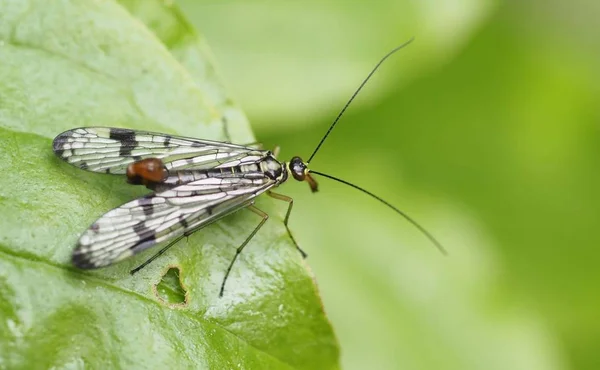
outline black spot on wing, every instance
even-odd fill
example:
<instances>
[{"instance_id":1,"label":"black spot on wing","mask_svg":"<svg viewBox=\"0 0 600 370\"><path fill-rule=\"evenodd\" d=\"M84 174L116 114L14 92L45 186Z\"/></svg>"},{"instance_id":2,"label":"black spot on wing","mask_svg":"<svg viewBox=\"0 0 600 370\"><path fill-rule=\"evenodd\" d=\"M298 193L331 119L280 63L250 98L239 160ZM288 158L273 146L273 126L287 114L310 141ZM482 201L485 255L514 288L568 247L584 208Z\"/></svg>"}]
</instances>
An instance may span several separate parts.
<instances>
[{"instance_id":1,"label":"black spot on wing","mask_svg":"<svg viewBox=\"0 0 600 370\"><path fill-rule=\"evenodd\" d=\"M135 132L132 130L115 128L111 128L110 130L109 137L110 139L122 142L123 143L127 143L127 142L131 143L135 142Z\"/></svg>"},{"instance_id":2,"label":"black spot on wing","mask_svg":"<svg viewBox=\"0 0 600 370\"><path fill-rule=\"evenodd\" d=\"M144 215L149 216L151 216L154 212L154 206L152 202L152 198L150 197L146 197L138 200L138 203L142 208Z\"/></svg>"},{"instance_id":3,"label":"black spot on wing","mask_svg":"<svg viewBox=\"0 0 600 370\"><path fill-rule=\"evenodd\" d=\"M62 158L63 156L64 150L60 149L54 149L55 154L59 157Z\"/></svg>"},{"instance_id":4,"label":"black spot on wing","mask_svg":"<svg viewBox=\"0 0 600 370\"><path fill-rule=\"evenodd\" d=\"M167 135L165 137L164 146L167 147L170 145L171 136Z\"/></svg>"},{"instance_id":5,"label":"black spot on wing","mask_svg":"<svg viewBox=\"0 0 600 370\"><path fill-rule=\"evenodd\" d=\"M54 138L53 143L53 150L56 155L60 157L62 157L62 156L64 152L64 146L66 142L67 144L67 139L69 136L69 131L60 134Z\"/></svg>"},{"instance_id":6,"label":"black spot on wing","mask_svg":"<svg viewBox=\"0 0 600 370\"><path fill-rule=\"evenodd\" d=\"M187 228L189 224L188 224L187 220L186 220L184 215L183 214L179 216L179 220L180 224L184 227L185 230Z\"/></svg>"},{"instance_id":7,"label":"black spot on wing","mask_svg":"<svg viewBox=\"0 0 600 370\"><path fill-rule=\"evenodd\" d=\"M89 256L88 254L84 253L82 253L78 246L78 248L73 252L72 259L72 264L76 267L82 269L94 269L102 266L100 266L95 264L90 261Z\"/></svg>"},{"instance_id":8,"label":"black spot on wing","mask_svg":"<svg viewBox=\"0 0 600 370\"><path fill-rule=\"evenodd\" d=\"M121 144L119 155L124 156L130 156L133 150L138 144L135 138L135 133L133 130L113 128L110 131L109 138L113 140L119 141Z\"/></svg>"},{"instance_id":9,"label":"black spot on wing","mask_svg":"<svg viewBox=\"0 0 600 370\"><path fill-rule=\"evenodd\" d=\"M156 236L155 232L151 229L145 226L143 221L134 226L133 228L136 234L139 236L140 240L136 244L131 247L133 254L138 253L156 244Z\"/></svg>"},{"instance_id":10,"label":"black spot on wing","mask_svg":"<svg viewBox=\"0 0 600 370\"><path fill-rule=\"evenodd\" d=\"M140 238L141 241L151 241L155 240L155 232L151 229L145 226L145 223L142 221L135 225L133 228L135 232Z\"/></svg>"}]
</instances>

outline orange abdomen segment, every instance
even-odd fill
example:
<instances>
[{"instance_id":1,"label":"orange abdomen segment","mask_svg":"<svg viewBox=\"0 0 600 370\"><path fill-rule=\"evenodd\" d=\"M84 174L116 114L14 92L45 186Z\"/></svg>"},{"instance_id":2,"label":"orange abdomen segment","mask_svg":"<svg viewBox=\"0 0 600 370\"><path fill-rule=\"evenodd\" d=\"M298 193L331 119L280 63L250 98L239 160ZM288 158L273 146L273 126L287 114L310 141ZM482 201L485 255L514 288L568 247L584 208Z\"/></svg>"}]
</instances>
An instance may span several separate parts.
<instances>
[{"instance_id":1,"label":"orange abdomen segment","mask_svg":"<svg viewBox=\"0 0 600 370\"><path fill-rule=\"evenodd\" d=\"M162 182L167 176L167 172L161 160L157 158L148 158L130 164L127 168L126 174L129 183L139 185L145 185Z\"/></svg>"}]
</instances>

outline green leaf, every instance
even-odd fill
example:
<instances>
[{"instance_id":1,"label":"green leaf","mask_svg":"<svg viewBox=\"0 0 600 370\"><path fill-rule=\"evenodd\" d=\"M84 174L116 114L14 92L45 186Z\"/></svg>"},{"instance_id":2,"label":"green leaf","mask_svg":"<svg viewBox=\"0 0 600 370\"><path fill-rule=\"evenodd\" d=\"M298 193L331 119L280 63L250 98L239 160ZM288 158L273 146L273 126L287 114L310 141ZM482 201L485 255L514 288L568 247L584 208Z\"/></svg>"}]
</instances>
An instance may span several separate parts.
<instances>
[{"instance_id":1,"label":"green leaf","mask_svg":"<svg viewBox=\"0 0 600 370\"><path fill-rule=\"evenodd\" d=\"M208 35L236 94L243 103L256 129L268 130L272 121L278 122L277 129L294 131L298 126L317 125L325 114L330 120L368 72L385 53L413 36L416 41L398 56L386 61L385 71L397 64L399 73L379 72L353 103L352 110L369 107L377 100L433 69L443 66L462 50L472 35L490 15L500 2L496 0L456 0L434 1L388 0L371 1L307 0L299 2L266 1L262 0L222 1L177 0L187 17ZM239 68L240 64L251 67Z\"/></svg>"},{"instance_id":2,"label":"green leaf","mask_svg":"<svg viewBox=\"0 0 600 370\"><path fill-rule=\"evenodd\" d=\"M70 264L70 255L80 233L101 214L145 192L124 183L123 178L85 172L63 163L52 155L51 140L58 133L77 126L98 125L142 129L222 140L229 134L237 141L254 141L243 114L230 101L214 73L205 45L175 9L157 1L92 2L88 1L53 2L0 1L0 156L0 210L0 368L94 367L99 368L338 368L339 349L333 331L324 313L316 286L306 265L295 250L280 220L286 206L261 199L257 205L274 216L249 244L232 270L223 298L218 298L219 287L227 266L238 246L260 220L244 210L187 238L133 278L127 272L155 251L108 268L91 272L75 270ZM187 293L187 302L178 308L157 296L156 286L170 265L180 269L181 284Z\"/></svg>"},{"instance_id":3,"label":"green leaf","mask_svg":"<svg viewBox=\"0 0 600 370\"><path fill-rule=\"evenodd\" d=\"M186 289L181 284L179 268L174 267L169 267L167 272L163 276L160 282L156 286L156 295L161 298L163 302L169 303L175 305L181 305L183 306L187 304Z\"/></svg>"}]
</instances>

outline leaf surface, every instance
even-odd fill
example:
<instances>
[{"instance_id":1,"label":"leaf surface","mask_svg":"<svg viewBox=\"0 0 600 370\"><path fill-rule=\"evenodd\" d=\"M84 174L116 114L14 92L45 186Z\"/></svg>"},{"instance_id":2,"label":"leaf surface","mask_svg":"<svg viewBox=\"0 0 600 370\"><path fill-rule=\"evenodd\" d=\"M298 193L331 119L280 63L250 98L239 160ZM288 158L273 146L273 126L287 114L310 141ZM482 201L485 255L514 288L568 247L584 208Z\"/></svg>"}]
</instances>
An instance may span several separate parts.
<instances>
[{"instance_id":1,"label":"leaf surface","mask_svg":"<svg viewBox=\"0 0 600 370\"><path fill-rule=\"evenodd\" d=\"M289 240L280 219L286 205L260 200L257 205L274 216L247 247L233 269L222 299L217 295L225 270L237 247L260 220L249 212L241 211L187 238L133 278L127 272L157 249L100 271L79 271L70 266L70 255L80 234L103 213L146 192L126 184L122 177L89 173L67 165L53 156L50 140L60 132L77 126L98 125L150 130L218 140L254 141L243 113L230 100L216 76L206 45L174 8L155 1L92 2L88 1L50 2L46 1L0 1L0 156L0 210L0 331L0 368L94 367L99 368L337 368L339 352L336 339L325 315L311 273ZM188 302L178 307L158 298L156 286L171 266L178 266Z\"/></svg>"}]
</instances>

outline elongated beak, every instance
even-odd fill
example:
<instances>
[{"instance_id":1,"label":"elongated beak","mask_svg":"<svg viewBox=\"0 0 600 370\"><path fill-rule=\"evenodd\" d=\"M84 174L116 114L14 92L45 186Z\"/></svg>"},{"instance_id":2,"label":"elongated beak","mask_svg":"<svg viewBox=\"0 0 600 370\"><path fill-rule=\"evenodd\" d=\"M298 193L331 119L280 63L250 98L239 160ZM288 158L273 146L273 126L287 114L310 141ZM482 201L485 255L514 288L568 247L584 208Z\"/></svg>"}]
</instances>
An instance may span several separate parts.
<instances>
[{"instance_id":1,"label":"elongated beak","mask_svg":"<svg viewBox=\"0 0 600 370\"><path fill-rule=\"evenodd\" d=\"M318 191L318 184L314 178L309 174L311 173L307 173L305 179L309 184L310 188L313 193Z\"/></svg>"}]
</instances>

